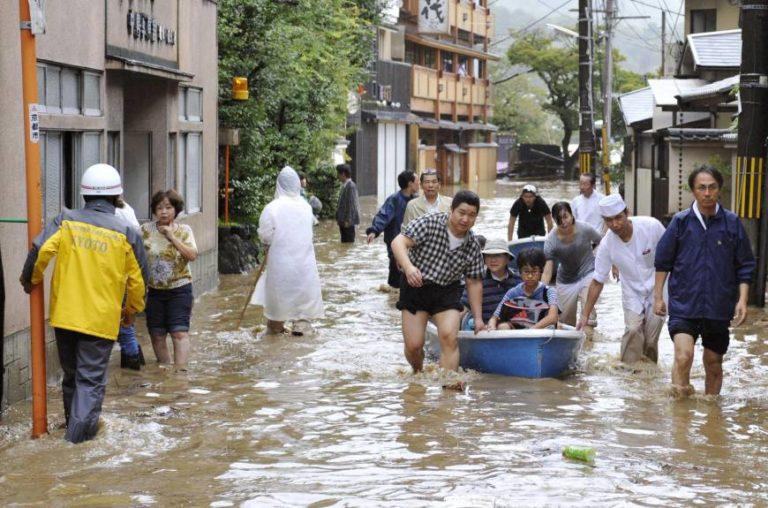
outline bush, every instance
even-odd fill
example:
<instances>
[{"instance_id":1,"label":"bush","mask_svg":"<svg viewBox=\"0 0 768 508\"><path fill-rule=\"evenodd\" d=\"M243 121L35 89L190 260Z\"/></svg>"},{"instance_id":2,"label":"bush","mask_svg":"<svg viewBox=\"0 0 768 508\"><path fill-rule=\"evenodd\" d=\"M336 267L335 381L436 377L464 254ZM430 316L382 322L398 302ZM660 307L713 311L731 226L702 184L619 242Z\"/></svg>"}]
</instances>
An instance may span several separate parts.
<instances>
[{"instance_id":1,"label":"bush","mask_svg":"<svg viewBox=\"0 0 768 508\"><path fill-rule=\"evenodd\" d=\"M319 198L323 205L320 215L321 218L334 218L337 208L340 185L337 179L337 173L334 166L328 162L317 166L315 169L308 172L308 191Z\"/></svg>"}]
</instances>

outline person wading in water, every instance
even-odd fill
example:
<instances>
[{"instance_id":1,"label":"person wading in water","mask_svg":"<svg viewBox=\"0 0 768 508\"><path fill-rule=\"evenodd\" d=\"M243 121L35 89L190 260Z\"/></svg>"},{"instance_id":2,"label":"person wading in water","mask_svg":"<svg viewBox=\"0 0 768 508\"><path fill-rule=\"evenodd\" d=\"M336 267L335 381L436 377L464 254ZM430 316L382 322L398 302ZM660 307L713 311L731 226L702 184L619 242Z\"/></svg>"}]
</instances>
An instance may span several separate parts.
<instances>
[{"instance_id":1,"label":"person wading in water","mask_svg":"<svg viewBox=\"0 0 768 508\"><path fill-rule=\"evenodd\" d=\"M462 309L461 299L463 288L461 281L465 279L471 312L475 321L474 328L476 333L485 329L482 313L482 279L485 268L480 248L471 229L475 222L481 204L477 194L463 189L454 196L450 213L432 213L415 220L392 243L393 252L404 273L397 307L402 313L402 326L405 356L415 373L423 369L426 321L431 317L437 327L441 350L440 365L443 369L455 371L459 365L458 335ZM457 383L446 388L462 390L464 385Z\"/></svg>"}]
</instances>

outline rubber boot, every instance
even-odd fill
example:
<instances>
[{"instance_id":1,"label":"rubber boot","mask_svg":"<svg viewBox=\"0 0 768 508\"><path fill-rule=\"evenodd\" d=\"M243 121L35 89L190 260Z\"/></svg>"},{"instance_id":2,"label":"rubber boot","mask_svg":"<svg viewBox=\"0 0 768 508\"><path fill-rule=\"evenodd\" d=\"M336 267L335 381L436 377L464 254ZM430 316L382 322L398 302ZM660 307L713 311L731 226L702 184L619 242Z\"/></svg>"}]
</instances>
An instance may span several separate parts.
<instances>
[{"instance_id":1,"label":"rubber boot","mask_svg":"<svg viewBox=\"0 0 768 508\"><path fill-rule=\"evenodd\" d=\"M138 349L138 354L134 356L129 356L121 352L121 368L125 368L133 370L140 371L142 365L146 365L146 363L140 345Z\"/></svg>"}]
</instances>

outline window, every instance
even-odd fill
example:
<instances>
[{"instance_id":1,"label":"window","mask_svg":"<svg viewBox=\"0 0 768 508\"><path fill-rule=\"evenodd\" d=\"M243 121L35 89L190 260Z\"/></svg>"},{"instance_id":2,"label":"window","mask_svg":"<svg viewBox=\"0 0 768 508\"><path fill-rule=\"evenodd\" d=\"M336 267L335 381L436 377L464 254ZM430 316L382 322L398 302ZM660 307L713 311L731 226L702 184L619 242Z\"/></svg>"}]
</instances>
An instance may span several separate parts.
<instances>
[{"instance_id":1,"label":"window","mask_svg":"<svg viewBox=\"0 0 768 508\"><path fill-rule=\"evenodd\" d=\"M40 138L41 167L43 175L43 213L45 222L47 223L60 213L62 206L62 167L63 163L62 142L62 135L58 132L42 132Z\"/></svg>"},{"instance_id":2,"label":"window","mask_svg":"<svg viewBox=\"0 0 768 508\"><path fill-rule=\"evenodd\" d=\"M108 132L107 143L107 163L118 170L122 176L121 165L120 142L120 132L116 131Z\"/></svg>"},{"instance_id":3,"label":"window","mask_svg":"<svg viewBox=\"0 0 768 508\"><path fill-rule=\"evenodd\" d=\"M179 120L198 122L202 121L202 89L189 87L179 87Z\"/></svg>"},{"instance_id":4,"label":"window","mask_svg":"<svg viewBox=\"0 0 768 508\"><path fill-rule=\"evenodd\" d=\"M178 159L179 163L178 167L177 182L178 189L183 191L187 213L200 212L202 204L202 134L190 132L188 133L181 133L179 136Z\"/></svg>"},{"instance_id":5,"label":"window","mask_svg":"<svg viewBox=\"0 0 768 508\"><path fill-rule=\"evenodd\" d=\"M409 41L405 41L405 63L416 64L418 63L417 56L417 51L415 45Z\"/></svg>"},{"instance_id":6,"label":"window","mask_svg":"<svg viewBox=\"0 0 768 508\"><path fill-rule=\"evenodd\" d=\"M436 68L436 51L432 48L422 47L424 62L424 66L430 68Z\"/></svg>"},{"instance_id":7,"label":"window","mask_svg":"<svg viewBox=\"0 0 768 508\"><path fill-rule=\"evenodd\" d=\"M37 65L38 93L38 103L41 107L41 111L51 114L59 114L97 116L102 115L101 100L101 74L89 71L82 71L76 68L64 67L41 63Z\"/></svg>"},{"instance_id":8,"label":"window","mask_svg":"<svg viewBox=\"0 0 768 508\"><path fill-rule=\"evenodd\" d=\"M183 86L178 89L178 97L179 117L178 115L179 120L186 120L186 90Z\"/></svg>"},{"instance_id":9,"label":"window","mask_svg":"<svg viewBox=\"0 0 768 508\"><path fill-rule=\"evenodd\" d=\"M712 32L716 30L716 9L708 9L694 10L696 9L690 11L691 20L690 29L690 33Z\"/></svg>"},{"instance_id":10,"label":"window","mask_svg":"<svg viewBox=\"0 0 768 508\"><path fill-rule=\"evenodd\" d=\"M72 208L82 208L83 201L80 197L80 181L85 168L101 161L101 133L97 131L83 132L42 131L40 142L41 164L43 186L43 211L45 220L48 221L58 215L63 207Z\"/></svg>"},{"instance_id":11,"label":"window","mask_svg":"<svg viewBox=\"0 0 768 508\"><path fill-rule=\"evenodd\" d=\"M177 159L177 148L176 144L177 140L177 133L169 133L166 175L166 183L165 187L169 189L176 189L177 187L176 177Z\"/></svg>"},{"instance_id":12,"label":"window","mask_svg":"<svg viewBox=\"0 0 768 508\"><path fill-rule=\"evenodd\" d=\"M60 69L52 66L46 66L45 72L46 76L46 79L44 103L46 107L46 112L51 113L61 113L61 101L60 78Z\"/></svg>"},{"instance_id":13,"label":"window","mask_svg":"<svg viewBox=\"0 0 768 508\"><path fill-rule=\"evenodd\" d=\"M45 111L45 95L46 97L45 88L46 84L45 77L45 66L40 64L36 65L37 75L38 101L40 111Z\"/></svg>"},{"instance_id":14,"label":"window","mask_svg":"<svg viewBox=\"0 0 768 508\"><path fill-rule=\"evenodd\" d=\"M83 90L83 104L84 102L83 114L87 116L100 116L102 112L101 103L101 75L91 72L82 72Z\"/></svg>"},{"instance_id":15,"label":"window","mask_svg":"<svg viewBox=\"0 0 768 508\"><path fill-rule=\"evenodd\" d=\"M70 69L62 69L61 74L61 91L62 113L70 115L76 115L80 114L80 104L79 81L79 74L76 70Z\"/></svg>"}]
</instances>

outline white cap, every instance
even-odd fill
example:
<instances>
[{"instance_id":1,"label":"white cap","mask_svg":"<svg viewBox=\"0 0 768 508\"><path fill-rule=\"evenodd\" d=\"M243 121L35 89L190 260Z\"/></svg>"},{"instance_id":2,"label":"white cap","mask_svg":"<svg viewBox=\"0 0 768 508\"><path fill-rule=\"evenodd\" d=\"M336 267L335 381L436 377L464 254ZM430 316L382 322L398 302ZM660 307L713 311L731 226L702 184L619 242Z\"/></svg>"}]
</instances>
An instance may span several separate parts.
<instances>
[{"instance_id":1,"label":"white cap","mask_svg":"<svg viewBox=\"0 0 768 508\"><path fill-rule=\"evenodd\" d=\"M523 193L528 192L535 194L537 194L537 189L534 185L530 184L526 184L523 188L522 191Z\"/></svg>"},{"instance_id":2,"label":"white cap","mask_svg":"<svg viewBox=\"0 0 768 508\"><path fill-rule=\"evenodd\" d=\"M505 240L501 239L489 239L482 250L482 254L487 254L491 255L498 254L504 254L511 255L508 249L508 244Z\"/></svg>"},{"instance_id":3,"label":"white cap","mask_svg":"<svg viewBox=\"0 0 768 508\"><path fill-rule=\"evenodd\" d=\"M80 192L82 196L95 196L99 195L110 196L120 196L123 192L120 175L115 168L107 164L100 163L92 165L86 169L81 180Z\"/></svg>"},{"instance_id":4,"label":"white cap","mask_svg":"<svg viewBox=\"0 0 768 508\"><path fill-rule=\"evenodd\" d=\"M602 217L613 217L621 213L627 208L625 203L619 194L615 193L606 196L600 199L599 203L600 213Z\"/></svg>"}]
</instances>

